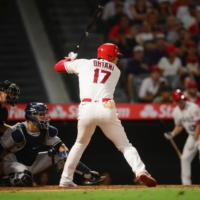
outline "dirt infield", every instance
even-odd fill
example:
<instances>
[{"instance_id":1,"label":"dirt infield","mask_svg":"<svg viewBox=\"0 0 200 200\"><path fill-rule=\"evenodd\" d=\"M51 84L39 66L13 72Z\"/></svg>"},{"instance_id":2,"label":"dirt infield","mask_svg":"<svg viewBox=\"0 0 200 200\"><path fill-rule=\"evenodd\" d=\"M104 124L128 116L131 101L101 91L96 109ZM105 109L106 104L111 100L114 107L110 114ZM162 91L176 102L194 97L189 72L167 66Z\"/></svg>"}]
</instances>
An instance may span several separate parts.
<instances>
[{"instance_id":1,"label":"dirt infield","mask_svg":"<svg viewBox=\"0 0 200 200\"><path fill-rule=\"evenodd\" d=\"M60 188L56 185L54 186L48 186L38 187L40 186L34 187L0 187L0 192L23 191L31 192L31 191L35 192L36 191L58 191L67 190L71 191L80 190L119 190L134 189L147 188L146 186L142 185L112 185L104 186L106 185L88 186L78 186L78 187L74 189L64 188ZM188 188L193 189L200 189L200 185L182 186L184 185L159 185L155 188L177 188L184 189Z\"/></svg>"}]
</instances>

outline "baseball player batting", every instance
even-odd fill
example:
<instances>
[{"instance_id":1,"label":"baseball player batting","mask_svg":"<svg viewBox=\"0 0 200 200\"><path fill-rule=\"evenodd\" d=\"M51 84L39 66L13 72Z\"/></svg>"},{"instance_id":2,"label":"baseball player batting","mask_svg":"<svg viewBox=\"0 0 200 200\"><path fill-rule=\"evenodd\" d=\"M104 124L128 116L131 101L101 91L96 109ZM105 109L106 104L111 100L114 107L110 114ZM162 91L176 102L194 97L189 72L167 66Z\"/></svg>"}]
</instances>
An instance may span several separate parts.
<instances>
[{"instance_id":1,"label":"baseball player batting","mask_svg":"<svg viewBox=\"0 0 200 200\"><path fill-rule=\"evenodd\" d=\"M0 169L2 177L0 179L0 186L33 186L33 175L38 173L51 166L56 163L58 172L63 169L65 161L66 161L68 152L69 152L65 145L57 135L58 131L56 127L49 125L50 118L47 114L48 109L46 105L42 103L37 102L33 102L28 104L25 110L26 122L18 123L7 130L5 134L1 137L0 144L9 151L2 157L2 161L0 164ZM99 183L105 180L105 176L100 176L98 172L92 171L86 166L82 163L80 161L76 167L76 173L83 177L83 184L87 185L91 185ZM50 147L49 151L43 152L39 152L39 148L43 145L46 145Z\"/></svg>"},{"instance_id":2,"label":"baseball player batting","mask_svg":"<svg viewBox=\"0 0 200 200\"><path fill-rule=\"evenodd\" d=\"M65 60L62 60L57 63L54 68L58 72L65 72L77 74L79 78L80 102L78 114L78 133L76 141L70 152L64 168L60 182L60 187L69 187L74 188L78 186L73 181L73 175L77 164L90 141L93 134L98 125L109 140L110 139L122 153L136 175L147 187L155 187L157 183L148 173L145 168L145 166L136 150L129 141L118 117L113 96L114 91L120 75L120 71L116 65L118 60L118 56L122 56L117 46L110 43L105 43L98 48L97 55L97 59L76 59L77 55L71 52Z\"/></svg>"},{"instance_id":3,"label":"baseball player batting","mask_svg":"<svg viewBox=\"0 0 200 200\"><path fill-rule=\"evenodd\" d=\"M184 129L185 129L188 134L188 137L184 146L183 151L181 158L181 174L182 184L185 185L190 185L192 184L191 177L191 162L199 150L200 152L200 136L199 138L200 130L200 110L198 106L194 103L187 101L181 90L177 89L172 94L173 99L176 103L178 105L174 108L173 112L173 116L175 124L175 126L172 132L167 133L163 133L166 138L166 139L170 139L174 137L178 134Z\"/></svg>"}]
</instances>

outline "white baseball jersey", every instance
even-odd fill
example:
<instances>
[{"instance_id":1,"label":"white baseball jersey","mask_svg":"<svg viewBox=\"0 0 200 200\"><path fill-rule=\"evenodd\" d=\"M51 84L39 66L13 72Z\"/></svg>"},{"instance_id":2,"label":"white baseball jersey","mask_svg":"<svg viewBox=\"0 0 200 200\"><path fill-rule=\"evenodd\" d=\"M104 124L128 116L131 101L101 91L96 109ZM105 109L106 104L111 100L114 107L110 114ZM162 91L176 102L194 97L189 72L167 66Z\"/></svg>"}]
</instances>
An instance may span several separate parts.
<instances>
[{"instance_id":1,"label":"white baseball jersey","mask_svg":"<svg viewBox=\"0 0 200 200\"><path fill-rule=\"evenodd\" d=\"M120 71L116 65L103 59L89 59L91 60L85 59L77 59L77 60L70 62L65 62L64 66L65 66L66 71L69 73L74 73L78 75L79 79L80 99L87 98L97 99L108 98L113 99L113 94L120 75Z\"/></svg>"},{"instance_id":2,"label":"white baseball jersey","mask_svg":"<svg viewBox=\"0 0 200 200\"><path fill-rule=\"evenodd\" d=\"M200 111L199 107L195 104L191 102L186 101L186 105L184 109L182 111L177 105L174 109L173 112L173 114L175 125L182 125L185 129L188 134L194 135L194 133L196 126L197 121L200 121Z\"/></svg>"}]
</instances>

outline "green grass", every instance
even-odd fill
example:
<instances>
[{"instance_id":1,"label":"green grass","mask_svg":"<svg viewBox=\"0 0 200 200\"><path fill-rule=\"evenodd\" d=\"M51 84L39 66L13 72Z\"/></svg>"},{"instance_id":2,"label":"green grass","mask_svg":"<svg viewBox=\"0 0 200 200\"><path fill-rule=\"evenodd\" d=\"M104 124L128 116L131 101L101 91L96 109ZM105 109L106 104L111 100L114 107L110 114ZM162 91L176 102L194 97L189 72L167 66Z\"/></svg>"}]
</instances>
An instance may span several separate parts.
<instances>
[{"instance_id":1,"label":"green grass","mask_svg":"<svg viewBox=\"0 0 200 200\"><path fill-rule=\"evenodd\" d=\"M17 191L3 192L0 193L0 200L86 200L84 199L91 200L147 200L200 200L200 188L163 188L137 188L135 189L112 190L79 190L69 191L65 190L57 191L43 191L39 192L34 191L28 192Z\"/></svg>"}]
</instances>

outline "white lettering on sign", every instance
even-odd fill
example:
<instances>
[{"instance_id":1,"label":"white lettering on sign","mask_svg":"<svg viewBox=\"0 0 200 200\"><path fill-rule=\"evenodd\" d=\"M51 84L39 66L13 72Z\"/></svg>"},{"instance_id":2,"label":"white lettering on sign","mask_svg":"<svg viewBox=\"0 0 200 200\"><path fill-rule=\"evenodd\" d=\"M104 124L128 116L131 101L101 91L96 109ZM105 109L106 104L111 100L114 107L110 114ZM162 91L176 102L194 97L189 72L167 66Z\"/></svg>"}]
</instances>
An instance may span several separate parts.
<instances>
[{"instance_id":1,"label":"white lettering on sign","mask_svg":"<svg viewBox=\"0 0 200 200\"><path fill-rule=\"evenodd\" d=\"M161 118L168 117L166 118L171 118L172 116L172 112L174 108L170 105L161 105L159 109L159 117Z\"/></svg>"},{"instance_id":2,"label":"white lettering on sign","mask_svg":"<svg viewBox=\"0 0 200 200\"><path fill-rule=\"evenodd\" d=\"M78 114L78 106L74 105L70 106L69 106L68 110L69 114L68 112L68 118L73 119L73 118L77 118Z\"/></svg>"},{"instance_id":3,"label":"white lettering on sign","mask_svg":"<svg viewBox=\"0 0 200 200\"><path fill-rule=\"evenodd\" d=\"M9 111L9 118L14 119L20 119L25 117L25 114L24 109L18 108L16 105L15 107L11 107Z\"/></svg>"},{"instance_id":4,"label":"white lettering on sign","mask_svg":"<svg viewBox=\"0 0 200 200\"><path fill-rule=\"evenodd\" d=\"M144 109L140 111L140 116L143 118L149 118L147 117L155 118L159 116L161 118L172 118L172 113L173 109L174 109L172 105L161 104L158 108L157 106L157 108L152 105L148 105L144 106Z\"/></svg>"},{"instance_id":5,"label":"white lettering on sign","mask_svg":"<svg viewBox=\"0 0 200 200\"><path fill-rule=\"evenodd\" d=\"M117 108L118 117L121 118L129 118L130 114L130 108Z\"/></svg>"}]
</instances>

